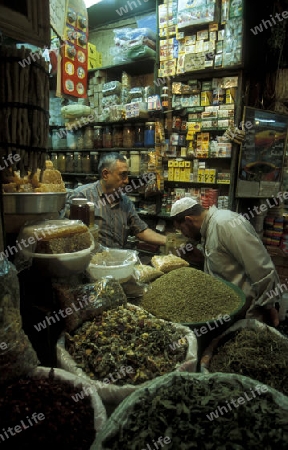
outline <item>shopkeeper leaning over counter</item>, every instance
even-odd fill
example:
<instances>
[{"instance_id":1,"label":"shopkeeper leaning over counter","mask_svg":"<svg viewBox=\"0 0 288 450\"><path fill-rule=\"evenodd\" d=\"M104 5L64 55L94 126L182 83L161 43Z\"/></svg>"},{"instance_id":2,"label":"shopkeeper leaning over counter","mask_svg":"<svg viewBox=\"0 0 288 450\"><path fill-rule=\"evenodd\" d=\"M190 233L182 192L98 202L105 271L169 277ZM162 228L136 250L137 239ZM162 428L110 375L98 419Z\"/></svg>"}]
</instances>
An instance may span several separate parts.
<instances>
[{"instance_id":1,"label":"shopkeeper leaning over counter","mask_svg":"<svg viewBox=\"0 0 288 450\"><path fill-rule=\"evenodd\" d=\"M246 318L254 318L266 321L276 327L279 323L278 312L275 308L275 303L280 301L279 296L274 293L278 291L277 287L280 283L275 267L265 247L250 222L239 214L228 210L218 210L215 205L206 210L192 198L185 197L173 203L170 215L174 220L175 227L181 231L184 236L189 237L201 242L204 250L204 271L209 274L223 279L238 286L246 294Z\"/></svg>"},{"instance_id":2,"label":"shopkeeper leaning over counter","mask_svg":"<svg viewBox=\"0 0 288 450\"><path fill-rule=\"evenodd\" d=\"M125 248L127 241L128 235L135 235L139 240L158 245L166 245L166 236L160 234L152 230L148 226L139 216L136 211L133 202L124 194L131 192L133 188L129 189L128 170L127 162L124 156L118 153L110 152L101 157L98 167L99 178L101 179L93 183L81 186L75 189L67 195L67 199L65 215L69 217L69 208L73 198L85 198L90 202L94 203L95 209L95 222L99 227L99 243L104 246L112 248ZM143 183L147 182L150 178L146 178Z\"/></svg>"}]
</instances>

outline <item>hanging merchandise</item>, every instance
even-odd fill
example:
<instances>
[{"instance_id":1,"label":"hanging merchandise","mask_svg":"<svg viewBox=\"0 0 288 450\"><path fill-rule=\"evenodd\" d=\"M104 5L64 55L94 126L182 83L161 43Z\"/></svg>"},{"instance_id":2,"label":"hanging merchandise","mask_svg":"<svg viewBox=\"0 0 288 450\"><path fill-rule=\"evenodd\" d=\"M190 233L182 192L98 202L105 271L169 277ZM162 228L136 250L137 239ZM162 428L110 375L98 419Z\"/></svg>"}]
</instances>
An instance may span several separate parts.
<instances>
[{"instance_id":1,"label":"hanging merchandise","mask_svg":"<svg viewBox=\"0 0 288 450\"><path fill-rule=\"evenodd\" d=\"M83 98L87 97L88 45L88 17L86 7L83 0L69 0L67 4L66 13L66 27L64 37L66 43L62 48L62 68L61 72L62 82L62 93L70 95L74 97Z\"/></svg>"}]
</instances>

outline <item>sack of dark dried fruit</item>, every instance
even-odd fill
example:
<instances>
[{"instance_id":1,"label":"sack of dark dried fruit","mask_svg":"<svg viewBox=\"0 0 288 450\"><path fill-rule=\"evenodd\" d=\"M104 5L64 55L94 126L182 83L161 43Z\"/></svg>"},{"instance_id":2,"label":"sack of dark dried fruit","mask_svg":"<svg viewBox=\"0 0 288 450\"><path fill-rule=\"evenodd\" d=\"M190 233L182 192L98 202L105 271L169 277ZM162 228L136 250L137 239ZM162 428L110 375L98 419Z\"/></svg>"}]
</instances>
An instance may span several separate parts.
<instances>
[{"instance_id":1,"label":"sack of dark dried fruit","mask_svg":"<svg viewBox=\"0 0 288 450\"><path fill-rule=\"evenodd\" d=\"M36 367L39 363L36 352L33 348L31 343L27 336L22 329L22 319L20 313L20 301L19 282L15 266L6 259L0 260L0 383L4 383L15 379L28 373Z\"/></svg>"},{"instance_id":2,"label":"sack of dark dried fruit","mask_svg":"<svg viewBox=\"0 0 288 450\"><path fill-rule=\"evenodd\" d=\"M2 448L9 449L19 448L26 450L39 447L44 450L52 448L60 448L72 450L89 450L95 443L96 437L106 422L107 417L105 408L95 388L85 383L76 376L61 369L52 369L44 367L37 367L29 376L20 378L12 383L0 386L0 405L1 427L0 440Z\"/></svg>"},{"instance_id":3,"label":"sack of dark dried fruit","mask_svg":"<svg viewBox=\"0 0 288 450\"><path fill-rule=\"evenodd\" d=\"M92 321L88 321L72 332L61 336L57 344L57 350L58 366L75 374L95 385L98 392L104 402L116 405L133 392L150 380L172 371L182 371L195 372L197 364L197 340L195 334L188 327L158 319L143 309L128 303L126 307L121 306L104 312Z\"/></svg>"},{"instance_id":4,"label":"sack of dark dried fruit","mask_svg":"<svg viewBox=\"0 0 288 450\"><path fill-rule=\"evenodd\" d=\"M213 372L217 372L234 373L244 375L266 384L282 392L283 394L288 395L288 339L272 327L255 319L243 319L238 321L224 332L224 333L212 341L202 354L200 364L202 373Z\"/></svg>"},{"instance_id":5,"label":"sack of dark dried fruit","mask_svg":"<svg viewBox=\"0 0 288 450\"><path fill-rule=\"evenodd\" d=\"M160 448L188 450L193 448L202 450L221 449L230 449L245 450L253 448L286 450L288 445L288 398L279 392L247 377L234 374L215 373L211 374L174 372L158 378L133 393L122 402L112 414L97 437L95 449L104 450Z\"/></svg>"}]
</instances>

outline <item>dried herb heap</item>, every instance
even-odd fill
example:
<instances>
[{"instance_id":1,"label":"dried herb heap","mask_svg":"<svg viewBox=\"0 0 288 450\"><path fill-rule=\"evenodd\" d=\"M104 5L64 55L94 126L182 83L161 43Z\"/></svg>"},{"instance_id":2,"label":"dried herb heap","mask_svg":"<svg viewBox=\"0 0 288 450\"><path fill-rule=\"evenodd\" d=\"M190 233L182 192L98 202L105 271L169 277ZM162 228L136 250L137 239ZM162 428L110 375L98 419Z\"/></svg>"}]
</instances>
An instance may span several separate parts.
<instances>
[{"instance_id":1,"label":"dried herb heap","mask_svg":"<svg viewBox=\"0 0 288 450\"><path fill-rule=\"evenodd\" d=\"M1 430L6 430L10 427L14 427L21 424L28 425L27 429L23 428L21 432L7 438L4 432L0 431L6 440L1 439L1 448L11 450L16 448L26 450L39 447L43 450L54 448L59 448L73 450L89 450L95 438L96 433L94 427L94 412L90 399L87 395L77 403L71 397L81 392L81 388L76 388L68 381L54 379L51 370L51 375L48 379L43 377L39 379L23 378L9 385L1 386L0 397ZM33 413L44 414L44 419L30 426L27 418L31 417Z\"/></svg>"},{"instance_id":2,"label":"dried herb heap","mask_svg":"<svg viewBox=\"0 0 288 450\"><path fill-rule=\"evenodd\" d=\"M145 293L141 302L142 307L157 317L175 322L189 323L204 322L211 320L220 315L230 314L236 310L241 304L241 300L234 290L216 278L196 269L183 267L178 269L173 270L157 279L151 285L151 289Z\"/></svg>"},{"instance_id":3,"label":"dried herb heap","mask_svg":"<svg viewBox=\"0 0 288 450\"><path fill-rule=\"evenodd\" d=\"M280 391L288 396L288 339L277 335L267 328L263 329L245 329L238 331L224 344L219 346L212 358L209 368L210 372L226 372L235 373L247 376L266 384Z\"/></svg>"},{"instance_id":4,"label":"dried herb heap","mask_svg":"<svg viewBox=\"0 0 288 450\"><path fill-rule=\"evenodd\" d=\"M189 376L194 374L181 374L173 378L169 384L165 382L152 393L147 389L143 389L137 399L127 411L123 410L123 415L117 417L118 428L102 440L102 450L137 449L146 449L148 442L154 450L153 440L157 441L158 437L168 436L171 440L171 444L165 445L165 449L182 450L246 450L250 449L281 450L286 450L288 443L288 411L275 403L270 393L266 392L237 408L232 408L228 413L218 414L218 418L211 418L211 413L217 410L218 406L227 406L226 401L232 398L236 399L243 396L243 391L250 391L249 387L242 383L229 380L225 382L219 378L200 375L199 379ZM116 417L111 416L107 423L107 429L113 429Z\"/></svg>"},{"instance_id":5,"label":"dried herb heap","mask_svg":"<svg viewBox=\"0 0 288 450\"><path fill-rule=\"evenodd\" d=\"M141 308L137 309L129 305L125 308L121 306L113 310L105 311L91 321L86 322L72 334L66 333L66 348L77 364L93 379L104 380L108 375L117 373L121 366L132 367L133 372L126 373L124 377L117 377L116 384L123 385L128 383L136 385L174 370L176 364L185 361L188 345L186 341L172 351L170 345L182 338L181 332L177 331L174 325L155 318Z\"/></svg>"}]
</instances>

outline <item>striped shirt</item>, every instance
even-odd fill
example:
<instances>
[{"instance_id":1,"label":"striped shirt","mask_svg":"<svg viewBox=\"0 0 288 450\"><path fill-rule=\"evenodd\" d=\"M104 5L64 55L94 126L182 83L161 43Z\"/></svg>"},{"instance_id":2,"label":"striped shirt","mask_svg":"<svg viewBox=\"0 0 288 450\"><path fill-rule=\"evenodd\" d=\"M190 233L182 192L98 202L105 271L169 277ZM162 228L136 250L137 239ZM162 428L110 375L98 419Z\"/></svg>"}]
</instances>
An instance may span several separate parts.
<instances>
[{"instance_id":1,"label":"striped shirt","mask_svg":"<svg viewBox=\"0 0 288 450\"><path fill-rule=\"evenodd\" d=\"M148 225L140 218L135 209L133 202L124 194L116 192L112 194L104 194L100 181L78 187L67 195L67 210L73 198L80 197L86 198L90 202L94 203L95 209L95 222L99 227L99 243L104 246L112 248L124 248L126 244L129 235L136 235L148 228Z\"/></svg>"}]
</instances>

